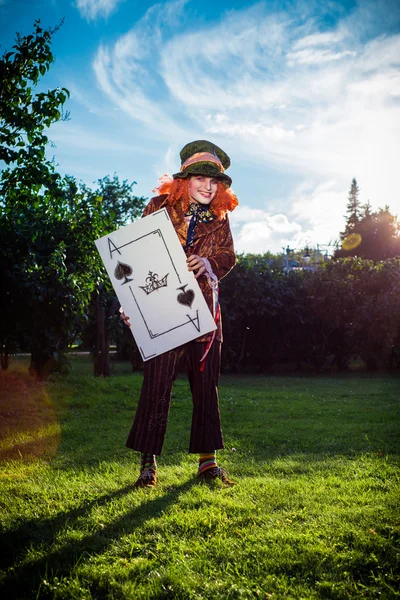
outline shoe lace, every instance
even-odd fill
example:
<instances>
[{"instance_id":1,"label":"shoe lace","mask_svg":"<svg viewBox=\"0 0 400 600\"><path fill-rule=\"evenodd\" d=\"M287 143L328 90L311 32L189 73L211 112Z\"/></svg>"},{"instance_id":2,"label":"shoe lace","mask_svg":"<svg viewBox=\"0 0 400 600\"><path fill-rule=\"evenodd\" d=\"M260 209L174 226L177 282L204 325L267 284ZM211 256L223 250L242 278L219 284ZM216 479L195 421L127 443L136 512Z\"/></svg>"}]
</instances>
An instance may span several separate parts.
<instances>
[{"instance_id":1,"label":"shoe lace","mask_svg":"<svg viewBox=\"0 0 400 600\"><path fill-rule=\"evenodd\" d=\"M229 474L227 470L222 467L216 466L207 470L203 473L200 473L200 477L202 474L206 478L221 478L222 481L228 480L229 482Z\"/></svg>"},{"instance_id":2,"label":"shoe lace","mask_svg":"<svg viewBox=\"0 0 400 600\"><path fill-rule=\"evenodd\" d=\"M154 479L155 475L155 471L154 470L150 468L146 468L140 473L139 478L141 480L145 480L150 479L150 480Z\"/></svg>"}]
</instances>

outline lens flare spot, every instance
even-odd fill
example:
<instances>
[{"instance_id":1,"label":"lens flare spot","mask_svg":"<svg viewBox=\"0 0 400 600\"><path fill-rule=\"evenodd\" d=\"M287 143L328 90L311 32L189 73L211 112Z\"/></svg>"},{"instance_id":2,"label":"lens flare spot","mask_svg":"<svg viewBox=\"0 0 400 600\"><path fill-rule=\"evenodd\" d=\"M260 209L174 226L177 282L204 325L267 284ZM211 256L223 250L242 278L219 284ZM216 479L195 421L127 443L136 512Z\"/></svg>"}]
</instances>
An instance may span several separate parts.
<instances>
[{"instance_id":1,"label":"lens flare spot","mask_svg":"<svg viewBox=\"0 0 400 600\"><path fill-rule=\"evenodd\" d=\"M360 244L362 240L362 236L360 234L356 233L352 233L345 238L344 239L342 243L342 249L347 250L352 250L358 247Z\"/></svg>"},{"instance_id":2,"label":"lens flare spot","mask_svg":"<svg viewBox=\"0 0 400 600\"><path fill-rule=\"evenodd\" d=\"M50 459L56 454L60 439L61 430L52 401L48 393L46 386L28 375L27 369L23 371L17 361L8 371L1 372L0 395L0 461L33 461L39 458Z\"/></svg>"}]
</instances>

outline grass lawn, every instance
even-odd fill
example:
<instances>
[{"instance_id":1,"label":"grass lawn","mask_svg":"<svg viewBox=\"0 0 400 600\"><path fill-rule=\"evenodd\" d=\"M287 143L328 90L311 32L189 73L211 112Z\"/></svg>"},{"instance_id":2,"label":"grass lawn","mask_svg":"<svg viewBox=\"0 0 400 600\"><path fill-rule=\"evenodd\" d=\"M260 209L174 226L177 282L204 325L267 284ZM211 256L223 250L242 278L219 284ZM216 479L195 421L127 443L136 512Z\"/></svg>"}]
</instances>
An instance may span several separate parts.
<instances>
[{"instance_id":1,"label":"grass lawn","mask_svg":"<svg viewBox=\"0 0 400 600\"><path fill-rule=\"evenodd\" d=\"M276 598L387 599L400 597L400 488L399 484L400 426L400 377L396 375L349 375L333 377L222 376L220 400L226 447L218 459L238 484L232 488L198 483L195 477L197 457L187 454L191 408L190 391L185 378L178 379L175 386L166 443L159 463L159 483L155 490L133 490L132 485L138 474L138 456L124 447L141 386L141 374L130 374L128 365L116 364L113 377L94 379L88 357L72 358L72 372L40 385L26 375L24 359L15 359L9 372L0 374L0 446L1 548L0 595L7 600L22 598L93 599L192 599Z\"/></svg>"}]
</instances>

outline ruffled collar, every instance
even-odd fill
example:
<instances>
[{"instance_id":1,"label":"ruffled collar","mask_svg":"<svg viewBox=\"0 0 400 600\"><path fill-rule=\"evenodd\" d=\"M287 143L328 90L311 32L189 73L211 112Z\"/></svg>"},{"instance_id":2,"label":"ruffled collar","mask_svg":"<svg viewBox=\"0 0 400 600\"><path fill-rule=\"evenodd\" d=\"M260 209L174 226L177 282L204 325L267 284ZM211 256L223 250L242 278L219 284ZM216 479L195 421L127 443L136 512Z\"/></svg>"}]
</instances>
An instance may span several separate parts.
<instances>
[{"instance_id":1,"label":"ruffled collar","mask_svg":"<svg viewBox=\"0 0 400 600\"><path fill-rule=\"evenodd\" d=\"M204 205L195 203L190 203L188 209L184 213L186 217L192 217L194 216L197 223L202 222L210 222L216 218L208 205Z\"/></svg>"}]
</instances>

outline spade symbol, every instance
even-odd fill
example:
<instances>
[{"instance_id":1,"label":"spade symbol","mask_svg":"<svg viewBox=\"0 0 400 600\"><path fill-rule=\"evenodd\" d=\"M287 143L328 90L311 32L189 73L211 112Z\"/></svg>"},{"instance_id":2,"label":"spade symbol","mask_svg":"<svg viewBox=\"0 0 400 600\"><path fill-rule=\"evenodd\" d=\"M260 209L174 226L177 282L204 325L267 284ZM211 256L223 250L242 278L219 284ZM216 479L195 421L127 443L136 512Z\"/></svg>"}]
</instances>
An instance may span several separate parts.
<instances>
[{"instance_id":1,"label":"spade symbol","mask_svg":"<svg viewBox=\"0 0 400 600\"><path fill-rule=\"evenodd\" d=\"M122 283L122 285L126 284L128 282L133 280L134 279L127 277L132 274L132 267L124 263L122 263L118 261L118 263L114 271L114 275L118 280L125 279Z\"/></svg>"},{"instance_id":2,"label":"spade symbol","mask_svg":"<svg viewBox=\"0 0 400 600\"><path fill-rule=\"evenodd\" d=\"M189 309L192 305L195 295L194 291L190 289L186 291L184 290L187 286L187 284L186 284L176 289L181 290L183 290L178 294L177 299L177 301L181 304L189 307Z\"/></svg>"}]
</instances>

